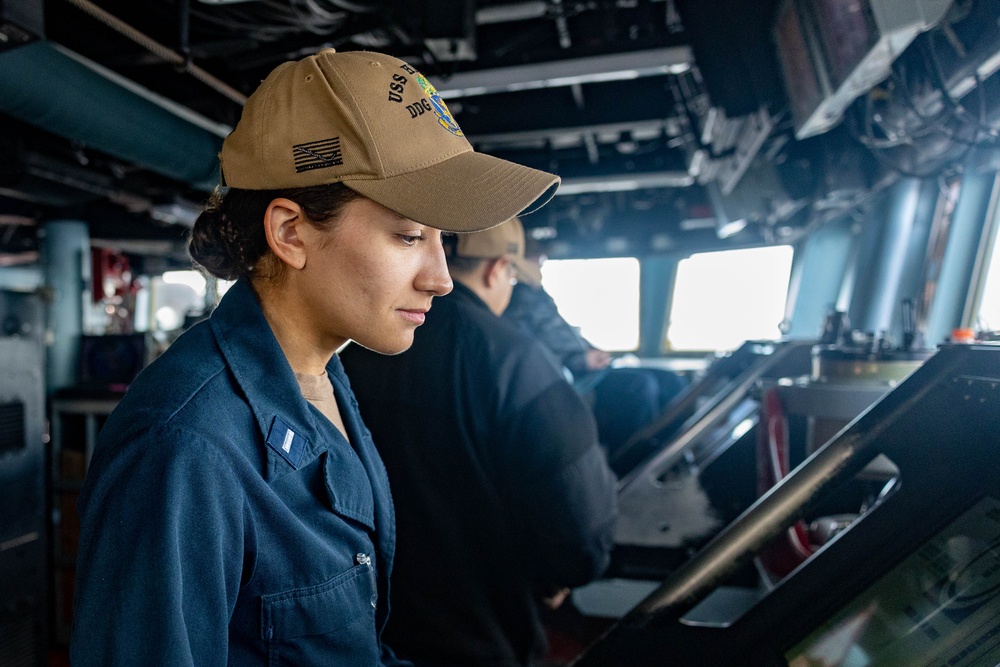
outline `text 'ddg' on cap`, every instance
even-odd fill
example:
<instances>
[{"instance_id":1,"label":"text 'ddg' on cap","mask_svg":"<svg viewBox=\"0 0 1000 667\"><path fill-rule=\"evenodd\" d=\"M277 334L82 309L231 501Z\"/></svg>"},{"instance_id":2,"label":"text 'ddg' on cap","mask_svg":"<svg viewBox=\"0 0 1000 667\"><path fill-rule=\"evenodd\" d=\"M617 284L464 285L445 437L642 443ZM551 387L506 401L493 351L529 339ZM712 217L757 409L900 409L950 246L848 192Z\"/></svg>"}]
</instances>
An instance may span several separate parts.
<instances>
[{"instance_id":1,"label":"text 'ddg' on cap","mask_svg":"<svg viewBox=\"0 0 1000 667\"><path fill-rule=\"evenodd\" d=\"M284 63L274 70L251 96L234 131L225 140L220 156L225 182L229 187L254 190L296 188L341 182L361 194L417 222L448 231L475 231L495 226L519 214L537 209L551 198L560 181L557 176L474 151L437 91L418 71L399 59L373 52L338 52L328 49L299 61Z\"/></svg>"}]
</instances>

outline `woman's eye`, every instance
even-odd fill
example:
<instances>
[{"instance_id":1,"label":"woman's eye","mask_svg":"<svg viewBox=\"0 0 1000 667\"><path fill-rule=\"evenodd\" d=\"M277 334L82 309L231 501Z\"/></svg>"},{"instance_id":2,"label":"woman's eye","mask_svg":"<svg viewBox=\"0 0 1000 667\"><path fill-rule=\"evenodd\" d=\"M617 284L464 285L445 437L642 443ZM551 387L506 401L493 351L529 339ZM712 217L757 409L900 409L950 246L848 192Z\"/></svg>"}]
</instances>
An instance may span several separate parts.
<instances>
[{"instance_id":1,"label":"woman's eye","mask_svg":"<svg viewBox=\"0 0 1000 667\"><path fill-rule=\"evenodd\" d=\"M416 244L423 236L417 235L413 235L399 234L398 237L407 245L411 246Z\"/></svg>"}]
</instances>

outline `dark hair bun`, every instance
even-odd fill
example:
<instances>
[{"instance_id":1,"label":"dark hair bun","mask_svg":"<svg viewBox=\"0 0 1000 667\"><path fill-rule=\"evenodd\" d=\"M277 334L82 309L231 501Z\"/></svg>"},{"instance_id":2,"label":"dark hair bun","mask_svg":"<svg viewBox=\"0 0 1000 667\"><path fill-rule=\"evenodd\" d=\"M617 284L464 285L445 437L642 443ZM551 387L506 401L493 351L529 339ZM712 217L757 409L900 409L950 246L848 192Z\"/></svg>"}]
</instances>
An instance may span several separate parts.
<instances>
[{"instance_id":1,"label":"dark hair bun","mask_svg":"<svg viewBox=\"0 0 1000 667\"><path fill-rule=\"evenodd\" d=\"M310 225L318 229L331 230L345 205L362 196L340 183L289 190L246 190L231 188L214 192L201 215L197 219L190 234L189 251L191 257L209 273L219 278L229 280L250 276L261 259L269 255L270 249L267 243L263 222L270 203L277 198L286 198L300 205ZM259 275L265 277L274 275L264 269Z\"/></svg>"},{"instance_id":2,"label":"dark hair bun","mask_svg":"<svg viewBox=\"0 0 1000 667\"><path fill-rule=\"evenodd\" d=\"M247 268L244 263L241 245L232 227L231 222L223 212L217 208L211 206L200 214L191 230L188 249L192 259L203 267L210 274L220 279L234 280L246 273Z\"/></svg>"}]
</instances>

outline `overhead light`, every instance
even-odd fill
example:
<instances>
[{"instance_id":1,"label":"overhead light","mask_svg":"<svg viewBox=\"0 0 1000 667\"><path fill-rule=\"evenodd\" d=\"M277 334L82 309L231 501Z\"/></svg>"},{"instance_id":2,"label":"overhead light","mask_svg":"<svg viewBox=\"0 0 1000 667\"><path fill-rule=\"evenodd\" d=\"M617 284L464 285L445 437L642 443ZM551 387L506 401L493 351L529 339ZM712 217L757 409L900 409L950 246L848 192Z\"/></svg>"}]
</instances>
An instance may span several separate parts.
<instances>
[{"instance_id":1,"label":"overhead light","mask_svg":"<svg viewBox=\"0 0 1000 667\"><path fill-rule=\"evenodd\" d=\"M563 181L555 195L571 195L584 193L601 192L617 192L637 190L640 186L636 180L575 179L571 182Z\"/></svg>"},{"instance_id":2,"label":"overhead light","mask_svg":"<svg viewBox=\"0 0 1000 667\"><path fill-rule=\"evenodd\" d=\"M556 242L549 247L549 257L565 257L571 254L572 247L569 243L563 242Z\"/></svg>"},{"instance_id":3,"label":"overhead light","mask_svg":"<svg viewBox=\"0 0 1000 667\"><path fill-rule=\"evenodd\" d=\"M473 61L477 59L474 39L457 37L426 38L423 43L433 55L436 60L440 62Z\"/></svg>"},{"instance_id":4,"label":"overhead light","mask_svg":"<svg viewBox=\"0 0 1000 667\"><path fill-rule=\"evenodd\" d=\"M632 132L627 130L621 132L620 136L615 145L617 152L624 155L630 155L636 153L639 147L637 142L634 140Z\"/></svg>"},{"instance_id":5,"label":"overhead light","mask_svg":"<svg viewBox=\"0 0 1000 667\"><path fill-rule=\"evenodd\" d=\"M650 240L650 245L653 250L660 251L670 250L674 245L673 239L668 234L655 234Z\"/></svg>"},{"instance_id":6,"label":"overhead light","mask_svg":"<svg viewBox=\"0 0 1000 667\"><path fill-rule=\"evenodd\" d=\"M643 76L637 69L624 69L615 71L601 72L595 72L582 75L574 75L554 78L543 81L531 82L526 82L523 88L558 87L570 86L586 83L598 83L623 80L633 80ZM658 73L666 73L665 69Z\"/></svg>"},{"instance_id":7,"label":"overhead light","mask_svg":"<svg viewBox=\"0 0 1000 667\"><path fill-rule=\"evenodd\" d=\"M505 92L599 82L633 79L646 76L683 73L689 70L693 62L692 52L688 46L671 47L550 62L456 73L449 77L430 77L430 81L445 99L499 92Z\"/></svg>"},{"instance_id":8,"label":"overhead light","mask_svg":"<svg viewBox=\"0 0 1000 667\"><path fill-rule=\"evenodd\" d=\"M149 215L154 219L164 223L181 225L189 228L193 227L195 222L203 209L191 203L181 200L169 203L155 205L149 208Z\"/></svg>"},{"instance_id":9,"label":"overhead light","mask_svg":"<svg viewBox=\"0 0 1000 667\"><path fill-rule=\"evenodd\" d=\"M717 222L716 218L712 217L707 217L703 218L692 218L681 220L678 227L683 231L692 231L704 229L712 229L716 228Z\"/></svg>"},{"instance_id":10,"label":"overhead light","mask_svg":"<svg viewBox=\"0 0 1000 667\"><path fill-rule=\"evenodd\" d=\"M617 253L625 252L629 247L629 243L627 239L623 237L610 237L605 242L605 248L608 252Z\"/></svg>"},{"instance_id":11,"label":"overhead light","mask_svg":"<svg viewBox=\"0 0 1000 667\"><path fill-rule=\"evenodd\" d=\"M688 173L694 177L698 177L701 173L706 161L706 151L702 149L698 149L692 153L688 167Z\"/></svg>"},{"instance_id":12,"label":"overhead light","mask_svg":"<svg viewBox=\"0 0 1000 667\"><path fill-rule=\"evenodd\" d=\"M717 228L717 234L718 238L723 239L728 238L742 231L747 226L747 221L744 217L740 219L728 222L722 225Z\"/></svg>"},{"instance_id":13,"label":"overhead light","mask_svg":"<svg viewBox=\"0 0 1000 667\"><path fill-rule=\"evenodd\" d=\"M10 267L28 264L34 264L38 262L40 254L36 251L25 251L17 253L5 253L0 256L0 267Z\"/></svg>"},{"instance_id":14,"label":"overhead light","mask_svg":"<svg viewBox=\"0 0 1000 667\"><path fill-rule=\"evenodd\" d=\"M962 78L958 81L951 85L949 91L952 97L956 99L963 97L983 81L991 76L1000 69L1000 50L998 50L984 60L976 69L977 76L967 76Z\"/></svg>"},{"instance_id":15,"label":"overhead light","mask_svg":"<svg viewBox=\"0 0 1000 667\"><path fill-rule=\"evenodd\" d=\"M737 440L751 430L757 423L754 419L748 418L738 424L732 431L732 439Z\"/></svg>"},{"instance_id":16,"label":"overhead light","mask_svg":"<svg viewBox=\"0 0 1000 667\"><path fill-rule=\"evenodd\" d=\"M557 237L557 228L550 226L546 226L540 227L531 228L528 233L533 240L543 240L552 239Z\"/></svg>"},{"instance_id":17,"label":"overhead light","mask_svg":"<svg viewBox=\"0 0 1000 667\"><path fill-rule=\"evenodd\" d=\"M572 195L591 192L618 192L649 188L687 187L694 184L695 179L685 172L674 171L637 174L609 175L599 177L565 178L555 195Z\"/></svg>"},{"instance_id":18,"label":"overhead light","mask_svg":"<svg viewBox=\"0 0 1000 667\"><path fill-rule=\"evenodd\" d=\"M705 190L709 200L715 212L716 226L716 233L718 238L723 239L728 238L742 231L747 225L747 213L744 213L745 206L737 206L738 202L732 197L727 197L723 195L717 182L713 181L705 184ZM738 216L734 220L731 215Z\"/></svg>"},{"instance_id":19,"label":"overhead light","mask_svg":"<svg viewBox=\"0 0 1000 667\"><path fill-rule=\"evenodd\" d=\"M528 20L546 17L549 10L549 3L541 0L492 6L477 8L475 15L475 20L477 25L493 24Z\"/></svg>"},{"instance_id":20,"label":"overhead light","mask_svg":"<svg viewBox=\"0 0 1000 667\"><path fill-rule=\"evenodd\" d=\"M596 137L603 142L612 142L621 137L623 132L629 132L633 139L648 139L661 135L670 123L672 119L651 119L627 122L596 124L565 127L553 127L527 131L519 131L469 135L468 140L480 150L486 150L498 146L539 146L548 141L557 146L561 144L579 146L582 138L587 136ZM450 108L454 109L453 103L449 101Z\"/></svg>"}]
</instances>

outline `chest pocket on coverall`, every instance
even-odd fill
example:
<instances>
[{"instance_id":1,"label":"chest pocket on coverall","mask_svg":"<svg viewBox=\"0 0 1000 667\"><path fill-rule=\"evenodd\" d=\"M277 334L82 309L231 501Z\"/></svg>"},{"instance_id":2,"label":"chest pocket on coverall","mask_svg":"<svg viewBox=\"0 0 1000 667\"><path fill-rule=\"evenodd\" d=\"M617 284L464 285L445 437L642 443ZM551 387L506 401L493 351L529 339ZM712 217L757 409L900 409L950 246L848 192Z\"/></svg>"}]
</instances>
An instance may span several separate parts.
<instances>
[{"instance_id":1,"label":"chest pocket on coverall","mask_svg":"<svg viewBox=\"0 0 1000 667\"><path fill-rule=\"evenodd\" d=\"M380 661L375 629L375 607L377 596L374 558L371 543L365 539L366 546L354 545L359 551L349 555L357 565L327 581L317 585L261 596L261 638L268 642L268 664L273 666L316 664L374 665ZM361 532L374 531L373 492L363 467L357 459L335 451L325 452L324 470L325 484L333 512L355 527L360 523ZM345 551L351 549L353 545L344 544Z\"/></svg>"}]
</instances>

